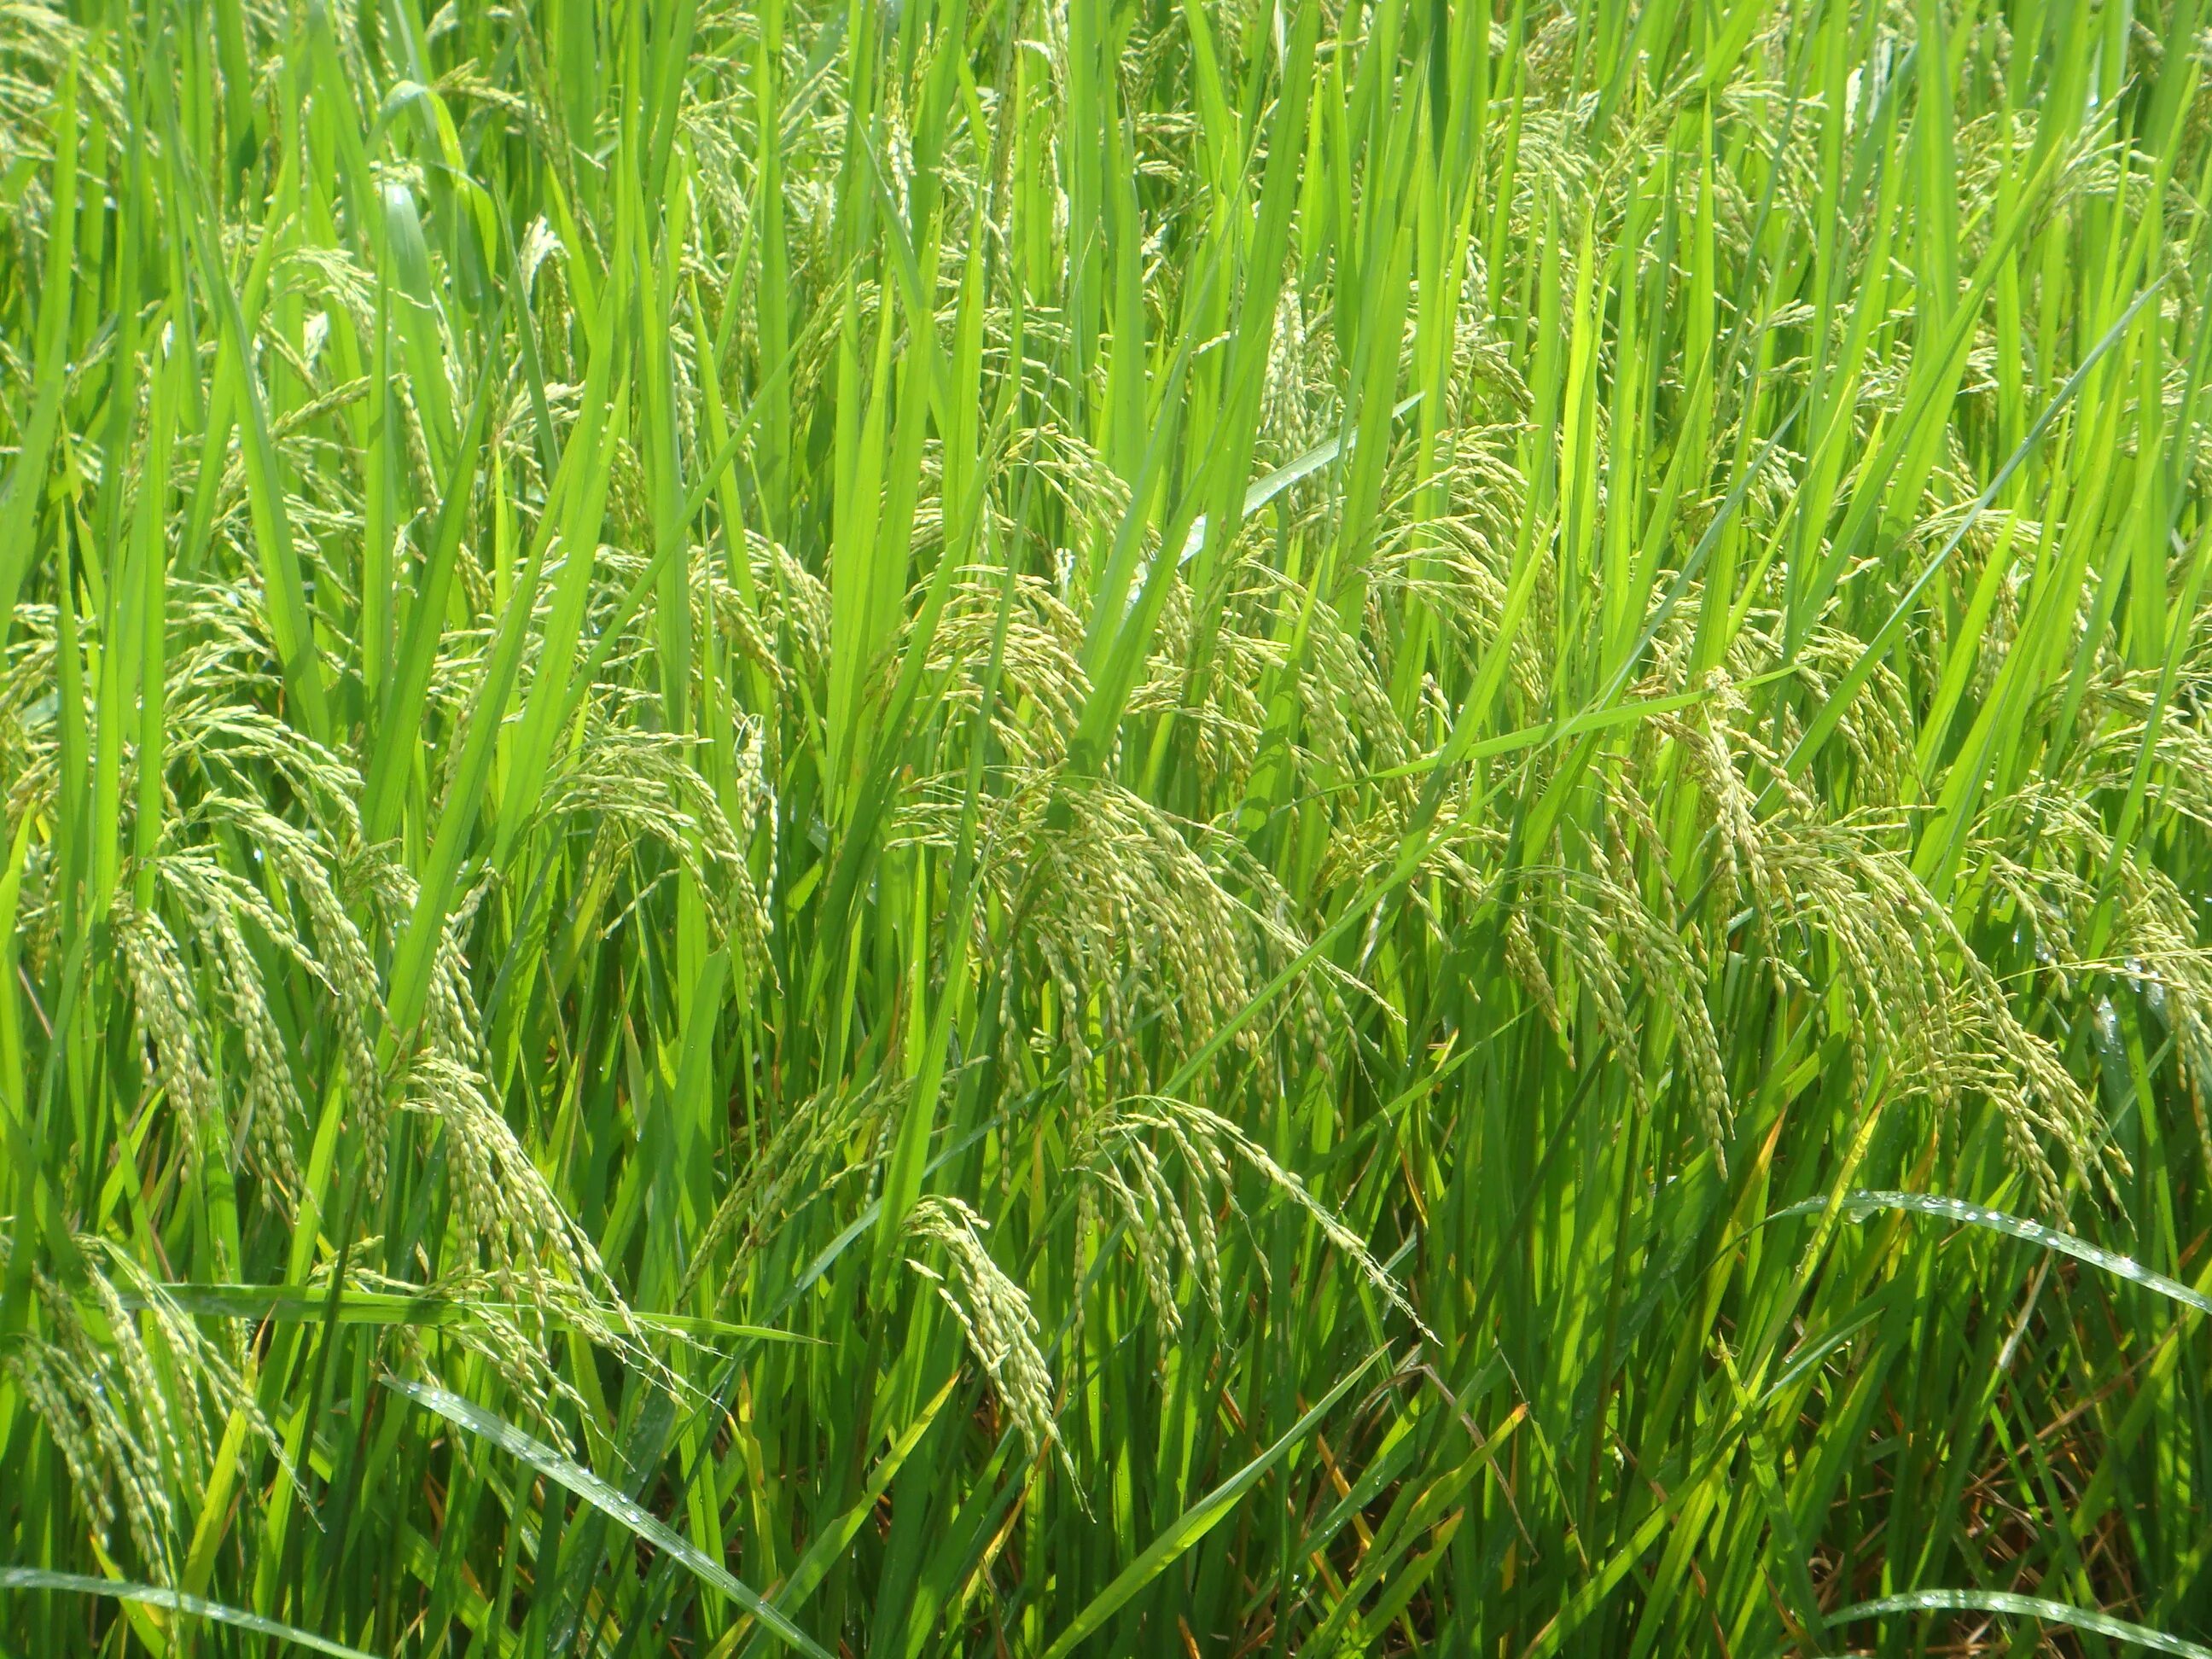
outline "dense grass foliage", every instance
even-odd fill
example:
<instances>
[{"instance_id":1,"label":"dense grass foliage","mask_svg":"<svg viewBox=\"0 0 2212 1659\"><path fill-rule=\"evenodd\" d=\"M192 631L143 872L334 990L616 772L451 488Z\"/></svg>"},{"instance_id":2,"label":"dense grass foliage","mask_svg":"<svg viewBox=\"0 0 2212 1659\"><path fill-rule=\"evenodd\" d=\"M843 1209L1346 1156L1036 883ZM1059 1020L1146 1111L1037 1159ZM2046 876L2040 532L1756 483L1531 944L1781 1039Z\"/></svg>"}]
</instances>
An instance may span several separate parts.
<instances>
[{"instance_id":1,"label":"dense grass foliage","mask_svg":"<svg viewBox=\"0 0 2212 1659\"><path fill-rule=\"evenodd\" d=\"M2212 667L2208 30L2200 0L28 0L0 11L0 1654L754 1655L1601 1655L2087 1651L2212 1639L2208 1385Z\"/></svg>"}]
</instances>

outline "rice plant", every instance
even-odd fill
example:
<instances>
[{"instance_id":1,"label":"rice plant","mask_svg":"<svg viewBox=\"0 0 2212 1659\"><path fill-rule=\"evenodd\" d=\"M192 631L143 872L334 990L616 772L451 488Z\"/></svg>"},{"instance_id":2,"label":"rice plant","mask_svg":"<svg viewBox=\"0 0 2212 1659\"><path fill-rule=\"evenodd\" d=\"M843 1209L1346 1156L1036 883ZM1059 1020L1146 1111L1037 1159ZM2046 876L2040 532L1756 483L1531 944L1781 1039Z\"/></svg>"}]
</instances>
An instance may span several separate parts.
<instances>
[{"instance_id":1,"label":"rice plant","mask_svg":"<svg viewBox=\"0 0 2212 1659\"><path fill-rule=\"evenodd\" d=\"M1441 1656L2212 1652L2212 15L2189 0L13 0L0 35L0 1654L507 1656Z\"/></svg>"}]
</instances>

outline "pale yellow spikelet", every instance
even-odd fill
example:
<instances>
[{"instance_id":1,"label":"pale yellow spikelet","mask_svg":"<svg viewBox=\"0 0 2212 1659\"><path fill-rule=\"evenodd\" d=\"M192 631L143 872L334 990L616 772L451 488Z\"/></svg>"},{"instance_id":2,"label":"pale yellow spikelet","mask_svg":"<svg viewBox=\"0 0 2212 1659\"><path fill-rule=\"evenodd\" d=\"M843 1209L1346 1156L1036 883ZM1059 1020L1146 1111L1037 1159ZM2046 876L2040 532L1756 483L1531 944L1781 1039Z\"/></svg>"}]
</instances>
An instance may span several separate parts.
<instances>
[{"instance_id":1,"label":"pale yellow spikelet","mask_svg":"<svg viewBox=\"0 0 2212 1659\"><path fill-rule=\"evenodd\" d=\"M988 1376L1018 1429L1032 1461L1048 1445L1057 1445L1053 1382L1037 1344L1038 1322L1028 1296L994 1260L982 1239L990 1224L969 1206L957 1198L931 1194L919 1200L908 1214L907 1237L935 1244L944 1252L945 1269L910 1258L908 1265L933 1282L964 1333L970 1352ZM1060 1448L1060 1459L1072 1477L1074 1472L1064 1448Z\"/></svg>"},{"instance_id":2,"label":"pale yellow spikelet","mask_svg":"<svg viewBox=\"0 0 2212 1659\"><path fill-rule=\"evenodd\" d=\"M196 1157L204 1155L222 1117L203 1042L204 1022L199 1000L173 934L157 915L132 909L123 914L116 930L137 1015L151 1056L153 1073L168 1096L172 1114L185 1147Z\"/></svg>"},{"instance_id":3,"label":"pale yellow spikelet","mask_svg":"<svg viewBox=\"0 0 2212 1659\"><path fill-rule=\"evenodd\" d=\"M1128 1223L1133 1243L1164 1328L1170 1335L1180 1327L1180 1314L1162 1296L1173 1256L1179 1254L1209 1305L1218 1310L1222 1293L1218 1244L1209 1206L1236 1204L1231 1185L1234 1167L1243 1165L1303 1212L1354 1271L1426 1336L1427 1329L1398 1282L1373 1255L1365 1241L1254 1139L1220 1113L1183 1099L1152 1094L1121 1099L1090 1126L1074 1149L1079 1164ZM1166 1176L1155 1137L1176 1153L1196 1194L1188 1202L1178 1198ZM1133 1163L1138 1172L1133 1182L1121 1166Z\"/></svg>"}]
</instances>

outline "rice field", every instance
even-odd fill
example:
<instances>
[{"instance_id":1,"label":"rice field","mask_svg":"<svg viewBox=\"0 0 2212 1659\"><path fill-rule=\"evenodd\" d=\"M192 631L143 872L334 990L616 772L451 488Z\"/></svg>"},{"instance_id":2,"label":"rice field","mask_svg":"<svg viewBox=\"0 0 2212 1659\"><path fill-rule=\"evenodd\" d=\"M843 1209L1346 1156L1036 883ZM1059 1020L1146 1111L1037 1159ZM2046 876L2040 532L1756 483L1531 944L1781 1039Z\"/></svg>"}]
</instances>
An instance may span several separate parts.
<instances>
[{"instance_id":1,"label":"rice field","mask_svg":"<svg viewBox=\"0 0 2212 1659\"><path fill-rule=\"evenodd\" d=\"M321 1654L398 1659L840 1659L2212 1653L2212 15L2179 0L9 0L0 39L0 1657Z\"/></svg>"}]
</instances>

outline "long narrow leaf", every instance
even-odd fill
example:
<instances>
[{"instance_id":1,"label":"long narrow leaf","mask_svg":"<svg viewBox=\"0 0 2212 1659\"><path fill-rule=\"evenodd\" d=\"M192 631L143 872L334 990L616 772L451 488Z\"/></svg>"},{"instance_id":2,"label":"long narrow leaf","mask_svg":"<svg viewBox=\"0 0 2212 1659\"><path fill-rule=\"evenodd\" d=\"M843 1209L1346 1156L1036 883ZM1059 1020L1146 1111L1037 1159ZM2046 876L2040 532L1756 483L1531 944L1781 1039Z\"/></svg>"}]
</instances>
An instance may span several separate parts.
<instances>
[{"instance_id":1,"label":"long narrow leaf","mask_svg":"<svg viewBox=\"0 0 2212 1659\"><path fill-rule=\"evenodd\" d=\"M202 1618L287 1643L338 1659L375 1659L373 1655L261 1615L162 1587L125 1581L99 1578L41 1569L0 1566L0 1589L58 1592L123 1601Z\"/></svg>"},{"instance_id":2,"label":"long narrow leaf","mask_svg":"<svg viewBox=\"0 0 2212 1659\"><path fill-rule=\"evenodd\" d=\"M746 1609L787 1644L813 1659L829 1659L828 1652L721 1565L605 1480L496 1416L450 1392L400 1378L386 1376L384 1386L513 1455L617 1522L635 1536L678 1560L696 1577Z\"/></svg>"}]
</instances>

